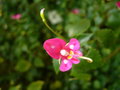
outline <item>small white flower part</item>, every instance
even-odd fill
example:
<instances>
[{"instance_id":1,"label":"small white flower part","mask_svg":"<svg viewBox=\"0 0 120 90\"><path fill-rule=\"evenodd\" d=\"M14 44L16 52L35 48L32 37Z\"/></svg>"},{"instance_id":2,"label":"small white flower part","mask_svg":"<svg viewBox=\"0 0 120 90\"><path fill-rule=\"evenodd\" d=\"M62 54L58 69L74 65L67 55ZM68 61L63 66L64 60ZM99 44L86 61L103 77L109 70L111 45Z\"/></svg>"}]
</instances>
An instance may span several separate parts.
<instances>
[{"instance_id":1,"label":"small white flower part","mask_svg":"<svg viewBox=\"0 0 120 90\"><path fill-rule=\"evenodd\" d=\"M60 51L60 54L64 56L65 56L69 53L67 51L63 49L63 50Z\"/></svg>"},{"instance_id":2,"label":"small white flower part","mask_svg":"<svg viewBox=\"0 0 120 90\"><path fill-rule=\"evenodd\" d=\"M48 18L52 24L57 24L63 21L63 20L59 13L55 10L48 12Z\"/></svg>"},{"instance_id":3,"label":"small white flower part","mask_svg":"<svg viewBox=\"0 0 120 90\"><path fill-rule=\"evenodd\" d=\"M41 8L40 14L43 15L45 8L43 8L42 10Z\"/></svg>"},{"instance_id":4,"label":"small white flower part","mask_svg":"<svg viewBox=\"0 0 120 90\"><path fill-rule=\"evenodd\" d=\"M45 20L44 15L44 12L45 8L43 8L42 10L41 8L40 14L44 23Z\"/></svg>"},{"instance_id":5,"label":"small white flower part","mask_svg":"<svg viewBox=\"0 0 120 90\"><path fill-rule=\"evenodd\" d=\"M65 60L63 61L65 65L66 64L68 63L68 60Z\"/></svg>"},{"instance_id":6,"label":"small white flower part","mask_svg":"<svg viewBox=\"0 0 120 90\"><path fill-rule=\"evenodd\" d=\"M70 49L74 49L74 45L70 45L69 47Z\"/></svg>"}]
</instances>

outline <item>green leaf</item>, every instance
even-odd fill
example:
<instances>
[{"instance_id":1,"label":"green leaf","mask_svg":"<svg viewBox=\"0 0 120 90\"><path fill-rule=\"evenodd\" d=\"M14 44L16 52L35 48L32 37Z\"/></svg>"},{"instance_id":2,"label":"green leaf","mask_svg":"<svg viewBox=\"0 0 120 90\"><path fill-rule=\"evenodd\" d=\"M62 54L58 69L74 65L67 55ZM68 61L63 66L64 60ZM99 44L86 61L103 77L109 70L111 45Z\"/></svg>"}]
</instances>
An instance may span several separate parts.
<instances>
[{"instance_id":1,"label":"green leaf","mask_svg":"<svg viewBox=\"0 0 120 90\"><path fill-rule=\"evenodd\" d=\"M16 70L20 72L24 72L28 70L29 70L29 69L31 65L32 64L28 61L24 60L19 60L21 61L18 61L17 65L15 67Z\"/></svg>"},{"instance_id":2,"label":"green leaf","mask_svg":"<svg viewBox=\"0 0 120 90\"><path fill-rule=\"evenodd\" d=\"M10 89L8 90L21 90L20 87L21 89L21 85L19 85L15 86L10 87Z\"/></svg>"},{"instance_id":3,"label":"green leaf","mask_svg":"<svg viewBox=\"0 0 120 90\"><path fill-rule=\"evenodd\" d=\"M92 34L81 34L77 35L74 37L80 40L80 44L81 42L82 44L88 42L86 41L90 40L90 38L94 35Z\"/></svg>"},{"instance_id":4,"label":"green leaf","mask_svg":"<svg viewBox=\"0 0 120 90\"><path fill-rule=\"evenodd\" d=\"M71 75L76 77L78 79L85 81L89 81L91 79L91 75L86 73L82 73L80 71L79 73L75 71L72 71Z\"/></svg>"},{"instance_id":5,"label":"green leaf","mask_svg":"<svg viewBox=\"0 0 120 90\"><path fill-rule=\"evenodd\" d=\"M44 83L43 81L34 81L36 82L32 82L27 88L27 90L42 90L42 87Z\"/></svg>"},{"instance_id":6,"label":"green leaf","mask_svg":"<svg viewBox=\"0 0 120 90\"><path fill-rule=\"evenodd\" d=\"M34 3L38 3L42 0L34 0Z\"/></svg>"},{"instance_id":7,"label":"green leaf","mask_svg":"<svg viewBox=\"0 0 120 90\"><path fill-rule=\"evenodd\" d=\"M59 71L59 65L60 67L59 62L59 61L55 59L53 59L53 66L56 73L57 75Z\"/></svg>"},{"instance_id":8,"label":"green leaf","mask_svg":"<svg viewBox=\"0 0 120 90\"><path fill-rule=\"evenodd\" d=\"M0 57L0 64L4 62L4 58Z\"/></svg>"},{"instance_id":9,"label":"green leaf","mask_svg":"<svg viewBox=\"0 0 120 90\"><path fill-rule=\"evenodd\" d=\"M90 21L87 19L83 19L82 21L81 19L78 25L79 25L79 31L84 32L90 27Z\"/></svg>"},{"instance_id":10,"label":"green leaf","mask_svg":"<svg viewBox=\"0 0 120 90\"><path fill-rule=\"evenodd\" d=\"M112 46L115 40L114 39L114 35L112 31L113 30L106 29L102 29L104 30L100 30L95 33L95 35L97 39L97 41L98 39L101 44L106 46L107 47Z\"/></svg>"},{"instance_id":11,"label":"green leaf","mask_svg":"<svg viewBox=\"0 0 120 90\"><path fill-rule=\"evenodd\" d=\"M37 75L41 76L41 72L40 74L39 71L38 72L36 68L31 68L29 71L28 73L27 71L26 78L28 81L33 81L34 79Z\"/></svg>"},{"instance_id":12,"label":"green leaf","mask_svg":"<svg viewBox=\"0 0 120 90\"><path fill-rule=\"evenodd\" d=\"M97 15L94 19L94 21L96 25L100 25L103 21L103 17L102 17L99 15Z\"/></svg>"},{"instance_id":13,"label":"green leaf","mask_svg":"<svg viewBox=\"0 0 120 90\"><path fill-rule=\"evenodd\" d=\"M120 26L120 18L119 11L115 9L109 14L109 16L106 23L107 25L108 26L112 28L115 28Z\"/></svg>"},{"instance_id":14,"label":"green leaf","mask_svg":"<svg viewBox=\"0 0 120 90\"><path fill-rule=\"evenodd\" d=\"M62 87L62 82L61 82L57 80L57 81L51 83L50 86L50 90L56 90Z\"/></svg>"},{"instance_id":15,"label":"green leaf","mask_svg":"<svg viewBox=\"0 0 120 90\"><path fill-rule=\"evenodd\" d=\"M96 80L93 82L94 88L99 89L101 86L100 81Z\"/></svg>"},{"instance_id":16,"label":"green leaf","mask_svg":"<svg viewBox=\"0 0 120 90\"><path fill-rule=\"evenodd\" d=\"M68 33L69 36L72 37L78 34L85 32L87 29L88 31L88 29L90 26L90 21L87 19L81 19L80 21L76 23L77 22L68 23L65 28L65 29Z\"/></svg>"},{"instance_id":17,"label":"green leaf","mask_svg":"<svg viewBox=\"0 0 120 90\"><path fill-rule=\"evenodd\" d=\"M44 64L42 60L37 58L34 60L34 65L37 67L44 67Z\"/></svg>"},{"instance_id":18,"label":"green leaf","mask_svg":"<svg viewBox=\"0 0 120 90\"><path fill-rule=\"evenodd\" d=\"M68 15L67 23L68 21L68 23L72 23L75 22L73 23L78 22L80 21L80 17L71 13Z\"/></svg>"},{"instance_id":19,"label":"green leaf","mask_svg":"<svg viewBox=\"0 0 120 90\"><path fill-rule=\"evenodd\" d=\"M95 69L101 66L103 62L102 63L102 59L101 55L100 55L98 50L94 49L91 48L87 55L87 57L89 57L94 61L91 63L86 63L91 65L89 65L90 69Z\"/></svg>"},{"instance_id":20,"label":"green leaf","mask_svg":"<svg viewBox=\"0 0 120 90\"><path fill-rule=\"evenodd\" d=\"M93 61L92 63L89 63L85 60L81 60L81 62L79 64L75 65L73 65L73 69L72 70L71 75L76 76L74 77L79 78L81 73L85 73L91 70L95 70L96 68L100 67L102 63L100 54L99 53L97 50L91 48L89 52L88 53L87 57L91 58ZM79 75L79 73L80 73L80 74Z\"/></svg>"}]
</instances>

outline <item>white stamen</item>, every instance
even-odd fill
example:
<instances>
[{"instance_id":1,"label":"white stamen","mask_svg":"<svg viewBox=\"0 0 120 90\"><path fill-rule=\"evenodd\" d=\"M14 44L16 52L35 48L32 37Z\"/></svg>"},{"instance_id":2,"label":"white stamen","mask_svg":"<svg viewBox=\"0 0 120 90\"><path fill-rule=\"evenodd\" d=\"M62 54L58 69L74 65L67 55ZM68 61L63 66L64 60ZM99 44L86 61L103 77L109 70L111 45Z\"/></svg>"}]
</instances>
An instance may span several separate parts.
<instances>
[{"instance_id":1,"label":"white stamen","mask_svg":"<svg viewBox=\"0 0 120 90\"><path fill-rule=\"evenodd\" d=\"M85 60L86 60L91 63L94 61L90 58L82 56L78 57Z\"/></svg>"},{"instance_id":2,"label":"white stamen","mask_svg":"<svg viewBox=\"0 0 120 90\"><path fill-rule=\"evenodd\" d=\"M67 64L68 62L68 60L64 60L64 64Z\"/></svg>"},{"instance_id":3,"label":"white stamen","mask_svg":"<svg viewBox=\"0 0 120 90\"><path fill-rule=\"evenodd\" d=\"M70 49L74 49L74 45L70 45L69 47Z\"/></svg>"},{"instance_id":4,"label":"white stamen","mask_svg":"<svg viewBox=\"0 0 120 90\"><path fill-rule=\"evenodd\" d=\"M59 58L59 65L61 62L61 58Z\"/></svg>"},{"instance_id":5,"label":"white stamen","mask_svg":"<svg viewBox=\"0 0 120 90\"><path fill-rule=\"evenodd\" d=\"M64 46L66 46L70 43L68 43Z\"/></svg>"},{"instance_id":6,"label":"white stamen","mask_svg":"<svg viewBox=\"0 0 120 90\"><path fill-rule=\"evenodd\" d=\"M61 55L65 56L69 53L65 50L61 50L60 53Z\"/></svg>"}]
</instances>

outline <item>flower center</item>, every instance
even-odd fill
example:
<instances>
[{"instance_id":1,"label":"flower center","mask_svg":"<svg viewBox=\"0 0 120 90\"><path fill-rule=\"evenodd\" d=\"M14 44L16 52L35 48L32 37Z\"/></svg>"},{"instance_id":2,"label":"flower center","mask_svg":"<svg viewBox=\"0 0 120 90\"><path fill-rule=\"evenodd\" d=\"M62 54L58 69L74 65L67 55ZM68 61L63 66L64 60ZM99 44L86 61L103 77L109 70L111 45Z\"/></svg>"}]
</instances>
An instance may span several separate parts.
<instances>
[{"instance_id":1,"label":"flower center","mask_svg":"<svg viewBox=\"0 0 120 90\"><path fill-rule=\"evenodd\" d=\"M73 51L70 51L68 57L67 55L67 59L71 59L73 57L74 53Z\"/></svg>"},{"instance_id":2,"label":"flower center","mask_svg":"<svg viewBox=\"0 0 120 90\"><path fill-rule=\"evenodd\" d=\"M74 53L71 49L70 52L68 52L64 49L63 48L60 52L61 55L63 56L67 56L67 59L69 59L73 58L74 54Z\"/></svg>"},{"instance_id":3,"label":"flower center","mask_svg":"<svg viewBox=\"0 0 120 90\"><path fill-rule=\"evenodd\" d=\"M68 54L68 52L67 51L63 49L63 50L60 51L60 54L64 56L67 56Z\"/></svg>"}]
</instances>

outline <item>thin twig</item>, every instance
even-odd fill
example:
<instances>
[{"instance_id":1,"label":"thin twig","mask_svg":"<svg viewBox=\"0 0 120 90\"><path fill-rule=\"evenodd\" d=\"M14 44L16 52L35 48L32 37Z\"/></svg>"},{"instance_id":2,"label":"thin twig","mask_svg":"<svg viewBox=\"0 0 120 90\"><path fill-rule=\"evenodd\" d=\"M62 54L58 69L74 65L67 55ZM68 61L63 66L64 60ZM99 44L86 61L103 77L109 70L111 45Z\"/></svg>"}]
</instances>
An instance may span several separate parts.
<instances>
[{"instance_id":1,"label":"thin twig","mask_svg":"<svg viewBox=\"0 0 120 90\"><path fill-rule=\"evenodd\" d=\"M119 52L120 52L120 47L118 48L117 48L111 53L106 57L102 60L105 61L106 61L110 59L114 56Z\"/></svg>"}]
</instances>

